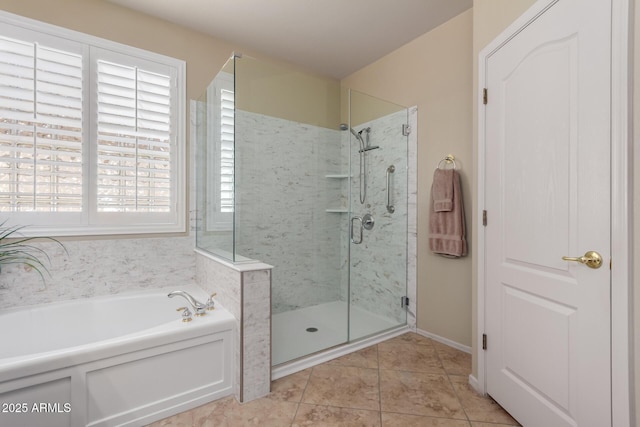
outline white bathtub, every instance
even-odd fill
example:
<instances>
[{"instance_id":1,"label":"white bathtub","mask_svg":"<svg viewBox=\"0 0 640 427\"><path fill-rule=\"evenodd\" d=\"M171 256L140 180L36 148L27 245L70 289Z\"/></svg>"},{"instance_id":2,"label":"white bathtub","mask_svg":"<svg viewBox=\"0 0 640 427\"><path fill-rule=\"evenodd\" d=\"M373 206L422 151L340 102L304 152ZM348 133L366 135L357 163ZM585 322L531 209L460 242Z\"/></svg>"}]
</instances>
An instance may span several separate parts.
<instances>
[{"instance_id":1,"label":"white bathtub","mask_svg":"<svg viewBox=\"0 0 640 427\"><path fill-rule=\"evenodd\" d=\"M0 426L27 426L34 427L143 425L233 393L234 362L233 357L235 320L231 314L219 306L202 317L193 316L193 321L185 323L176 308L188 305L182 297L167 298L168 291L185 290L203 303L208 296L196 286L182 286L174 288L49 304L0 311Z\"/></svg>"}]
</instances>

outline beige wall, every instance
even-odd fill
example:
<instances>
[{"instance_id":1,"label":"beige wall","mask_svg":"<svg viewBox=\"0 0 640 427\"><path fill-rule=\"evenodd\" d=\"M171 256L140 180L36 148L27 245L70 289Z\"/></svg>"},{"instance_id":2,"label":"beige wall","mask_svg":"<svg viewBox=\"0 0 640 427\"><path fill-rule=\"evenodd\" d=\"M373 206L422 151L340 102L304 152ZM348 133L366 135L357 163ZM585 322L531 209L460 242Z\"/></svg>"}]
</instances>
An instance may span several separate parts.
<instances>
[{"instance_id":1,"label":"beige wall","mask_svg":"<svg viewBox=\"0 0 640 427\"><path fill-rule=\"evenodd\" d=\"M332 129L338 130L340 122L340 110L341 100L340 85L338 80L316 75L289 65L263 59L259 60L244 56L236 62L235 101L238 109Z\"/></svg>"},{"instance_id":2,"label":"beige wall","mask_svg":"<svg viewBox=\"0 0 640 427\"><path fill-rule=\"evenodd\" d=\"M440 160L449 153L455 154L462 181L462 187L468 227L467 234L471 236L471 188L473 184L472 135L472 106L471 102L472 80L472 11L469 10L372 64L343 79L342 85L405 106L418 106L418 282L417 320L418 328L436 334L467 346L471 346L471 258L449 259L433 255L428 249L427 231L429 198L433 172Z\"/></svg>"},{"instance_id":3,"label":"beige wall","mask_svg":"<svg viewBox=\"0 0 640 427\"><path fill-rule=\"evenodd\" d=\"M343 122L347 123L350 118L352 128L358 128L363 124L397 112L406 109L406 107L370 95L356 90L348 90L352 88L343 87L343 98L342 102L344 111L342 111L343 117Z\"/></svg>"}]
</instances>

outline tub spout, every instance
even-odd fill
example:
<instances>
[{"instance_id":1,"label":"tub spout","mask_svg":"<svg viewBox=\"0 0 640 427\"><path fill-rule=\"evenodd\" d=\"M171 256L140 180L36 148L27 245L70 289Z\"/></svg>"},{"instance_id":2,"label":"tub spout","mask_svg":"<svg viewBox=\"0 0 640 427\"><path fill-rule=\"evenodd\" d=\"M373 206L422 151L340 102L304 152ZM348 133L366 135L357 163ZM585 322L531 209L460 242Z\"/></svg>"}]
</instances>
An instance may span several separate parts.
<instances>
[{"instance_id":1,"label":"tub spout","mask_svg":"<svg viewBox=\"0 0 640 427\"><path fill-rule=\"evenodd\" d=\"M172 298L175 296L180 296L186 299L193 308L195 312L196 316L202 316L206 314L205 309L206 311L206 305L198 301L192 296L188 293L184 291L178 290L180 291L174 291L169 293L167 297Z\"/></svg>"}]
</instances>

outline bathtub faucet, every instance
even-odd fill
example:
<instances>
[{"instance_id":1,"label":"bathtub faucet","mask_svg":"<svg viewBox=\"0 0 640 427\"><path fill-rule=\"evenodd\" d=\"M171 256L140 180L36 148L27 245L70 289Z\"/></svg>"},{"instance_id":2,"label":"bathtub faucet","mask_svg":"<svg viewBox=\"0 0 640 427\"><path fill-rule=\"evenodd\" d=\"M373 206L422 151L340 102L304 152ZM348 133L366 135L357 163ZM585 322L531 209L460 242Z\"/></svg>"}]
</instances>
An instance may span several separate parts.
<instances>
[{"instance_id":1,"label":"bathtub faucet","mask_svg":"<svg viewBox=\"0 0 640 427\"><path fill-rule=\"evenodd\" d=\"M196 316L202 316L206 314L206 305L198 301L194 298L188 293L180 290L181 291L174 291L169 293L167 297L172 298L175 296L180 296L186 299L193 308L195 312Z\"/></svg>"}]
</instances>

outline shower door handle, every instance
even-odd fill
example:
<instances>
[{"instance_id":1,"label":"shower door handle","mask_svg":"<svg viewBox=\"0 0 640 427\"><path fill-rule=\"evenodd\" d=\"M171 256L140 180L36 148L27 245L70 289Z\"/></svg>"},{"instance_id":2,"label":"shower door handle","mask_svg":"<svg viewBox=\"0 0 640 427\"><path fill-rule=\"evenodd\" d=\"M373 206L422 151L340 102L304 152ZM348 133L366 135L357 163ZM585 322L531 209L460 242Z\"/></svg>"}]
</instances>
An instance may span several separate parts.
<instances>
[{"instance_id":1,"label":"shower door handle","mask_svg":"<svg viewBox=\"0 0 640 427\"><path fill-rule=\"evenodd\" d=\"M350 229L351 242L355 244L361 244L363 240L363 221L362 217L358 216L355 216L351 218ZM359 241L355 239L354 230L354 223L357 219L360 223L360 226L358 227L360 231Z\"/></svg>"},{"instance_id":2,"label":"shower door handle","mask_svg":"<svg viewBox=\"0 0 640 427\"><path fill-rule=\"evenodd\" d=\"M363 242L364 230L372 230L375 224L375 221L373 217L370 213L366 213L363 217L355 216L351 218L350 231L351 239L352 243L356 244L360 244ZM354 223L357 219L360 223L359 227L359 240L356 240L356 236L354 234Z\"/></svg>"},{"instance_id":3,"label":"shower door handle","mask_svg":"<svg viewBox=\"0 0 640 427\"><path fill-rule=\"evenodd\" d=\"M386 177L387 203L386 208L389 213L393 213L395 212L395 208L392 203L391 196L391 174L395 172L395 165L391 165L387 168L386 173Z\"/></svg>"}]
</instances>

